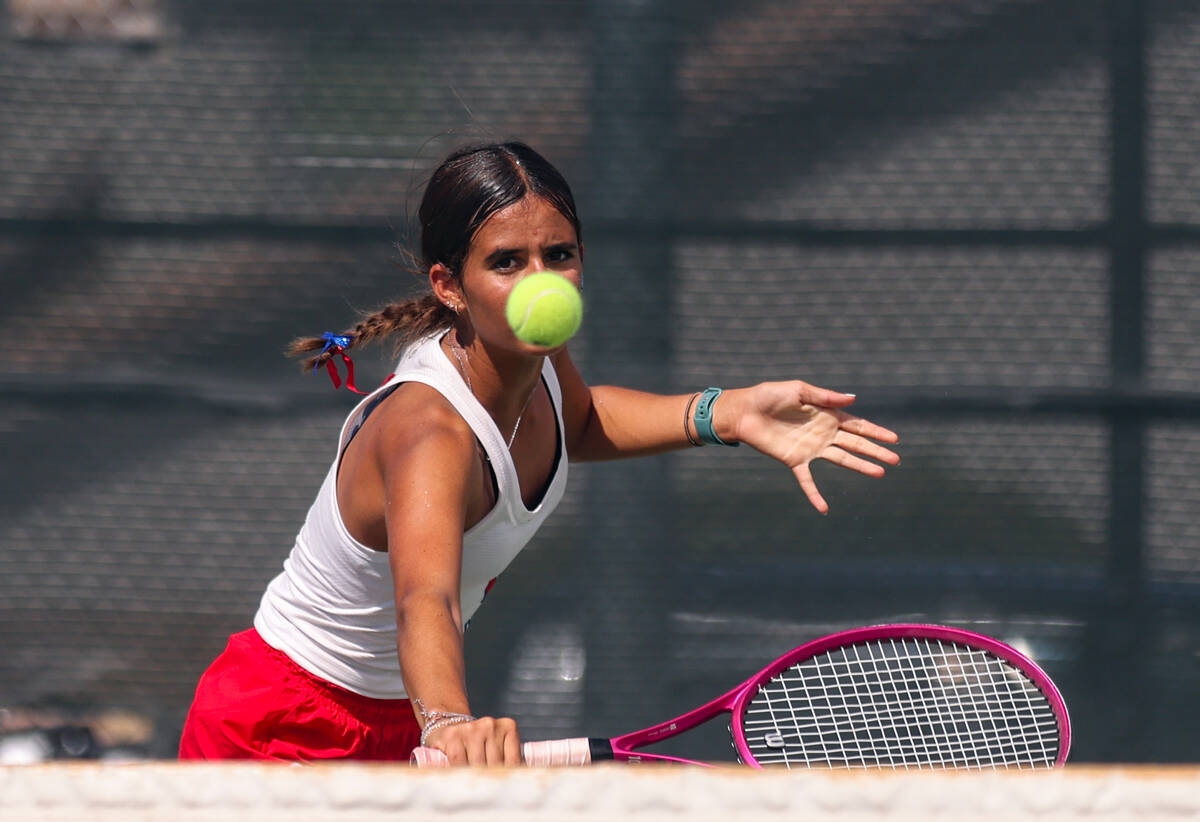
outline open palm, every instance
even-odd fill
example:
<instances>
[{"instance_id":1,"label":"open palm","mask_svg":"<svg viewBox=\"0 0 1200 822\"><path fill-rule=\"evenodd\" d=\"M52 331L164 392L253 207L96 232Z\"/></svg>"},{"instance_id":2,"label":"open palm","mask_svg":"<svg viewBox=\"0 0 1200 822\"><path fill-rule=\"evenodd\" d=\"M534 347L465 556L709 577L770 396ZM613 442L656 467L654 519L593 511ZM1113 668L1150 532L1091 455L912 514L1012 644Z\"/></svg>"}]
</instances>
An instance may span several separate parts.
<instances>
[{"instance_id":1,"label":"open palm","mask_svg":"<svg viewBox=\"0 0 1200 822\"><path fill-rule=\"evenodd\" d=\"M899 440L894 432L841 410L854 401L854 396L824 389L799 381L761 383L748 389L742 400L745 404L736 429L738 439L787 465L792 471L812 505L823 514L830 508L816 487L809 465L814 459L824 459L836 465L873 477L882 477L886 470L872 459L892 466L900 463L899 455L875 441L894 444Z\"/></svg>"}]
</instances>

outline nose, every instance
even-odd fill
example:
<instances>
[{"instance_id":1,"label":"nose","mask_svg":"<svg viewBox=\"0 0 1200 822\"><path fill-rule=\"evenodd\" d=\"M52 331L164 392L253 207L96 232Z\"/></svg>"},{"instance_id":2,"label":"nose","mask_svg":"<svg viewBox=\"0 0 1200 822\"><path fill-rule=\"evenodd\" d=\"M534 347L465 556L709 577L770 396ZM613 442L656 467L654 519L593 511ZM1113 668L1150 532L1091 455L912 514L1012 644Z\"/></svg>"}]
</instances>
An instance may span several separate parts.
<instances>
[{"instance_id":1,"label":"nose","mask_svg":"<svg viewBox=\"0 0 1200 822\"><path fill-rule=\"evenodd\" d=\"M544 253L535 253L529 257L527 271L529 273L534 273L544 271L552 271L561 272L570 266L562 261L557 257L552 255L548 256Z\"/></svg>"}]
</instances>

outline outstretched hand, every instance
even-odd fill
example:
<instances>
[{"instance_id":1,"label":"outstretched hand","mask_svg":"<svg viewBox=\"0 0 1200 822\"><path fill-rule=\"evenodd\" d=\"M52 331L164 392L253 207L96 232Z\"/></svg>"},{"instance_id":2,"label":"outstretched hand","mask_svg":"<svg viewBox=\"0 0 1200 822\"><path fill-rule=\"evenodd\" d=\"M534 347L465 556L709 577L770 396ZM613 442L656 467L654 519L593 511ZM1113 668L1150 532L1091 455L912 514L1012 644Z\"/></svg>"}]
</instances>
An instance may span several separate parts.
<instances>
[{"instance_id":1,"label":"outstretched hand","mask_svg":"<svg viewBox=\"0 0 1200 822\"><path fill-rule=\"evenodd\" d=\"M828 513L829 506L818 490L810 469L812 460L824 459L836 465L873 477L883 477L885 468L872 460L895 466L901 461L898 455L877 442L893 444L898 442L897 433L841 410L853 403L855 396L825 389L799 381L763 383L731 393L728 411L736 413L735 438L780 461L790 468L810 502L821 514ZM713 415L718 416L724 414L719 400Z\"/></svg>"}]
</instances>

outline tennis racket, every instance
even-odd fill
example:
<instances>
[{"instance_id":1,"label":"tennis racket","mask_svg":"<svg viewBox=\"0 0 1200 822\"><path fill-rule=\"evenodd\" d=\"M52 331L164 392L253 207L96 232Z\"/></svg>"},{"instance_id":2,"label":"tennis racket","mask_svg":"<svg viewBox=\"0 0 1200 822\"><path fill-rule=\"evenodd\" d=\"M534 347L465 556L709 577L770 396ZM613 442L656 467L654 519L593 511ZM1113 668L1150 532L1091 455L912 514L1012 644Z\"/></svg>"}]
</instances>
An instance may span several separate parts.
<instances>
[{"instance_id":1,"label":"tennis racket","mask_svg":"<svg viewBox=\"0 0 1200 822\"><path fill-rule=\"evenodd\" d=\"M660 724L610 739L582 738L524 743L524 763L533 766L582 765L598 761L706 763L638 751L642 747L681 734L723 713L731 713L729 729L739 761L752 767L1004 769L1052 768L1065 762L1070 747L1070 721L1064 700L1048 676L1032 660L1005 644L974 632L941 626L900 624L859 628L820 638L793 649L735 688L703 706ZM411 758L415 766L447 765L449 761L439 749L417 748Z\"/></svg>"}]
</instances>

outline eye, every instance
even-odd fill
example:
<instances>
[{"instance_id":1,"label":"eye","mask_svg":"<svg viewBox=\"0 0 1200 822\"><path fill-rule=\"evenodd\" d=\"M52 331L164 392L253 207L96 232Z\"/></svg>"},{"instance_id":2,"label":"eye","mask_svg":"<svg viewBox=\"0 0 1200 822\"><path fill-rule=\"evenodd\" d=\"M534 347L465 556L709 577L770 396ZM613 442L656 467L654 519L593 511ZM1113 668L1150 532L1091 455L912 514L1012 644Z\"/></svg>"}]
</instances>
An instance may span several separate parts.
<instances>
[{"instance_id":1,"label":"eye","mask_svg":"<svg viewBox=\"0 0 1200 822\"><path fill-rule=\"evenodd\" d=\"M549 249L546 254L546 259L548 263L555 264L569 263L576 258L576 251L573 246L565 245Z\"/></svg>"},{"instance_id":2,"label":"eye","mask_svg":"<svg viewBox=\"0 0 1200 822\"><path fill-rule=\"evenodd\" d=\"M497 258L492 266L493 270L502 271L512 270L513 268L517 267L518 263L515 257L510 255Z\"/></svg>"}]
</instances>

